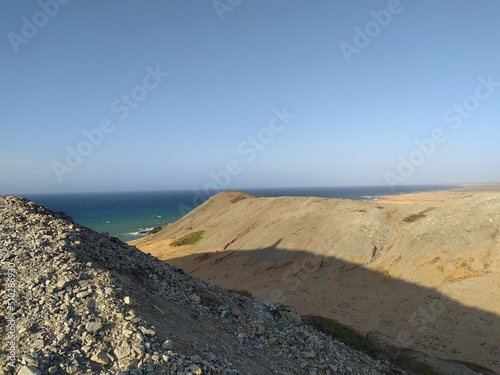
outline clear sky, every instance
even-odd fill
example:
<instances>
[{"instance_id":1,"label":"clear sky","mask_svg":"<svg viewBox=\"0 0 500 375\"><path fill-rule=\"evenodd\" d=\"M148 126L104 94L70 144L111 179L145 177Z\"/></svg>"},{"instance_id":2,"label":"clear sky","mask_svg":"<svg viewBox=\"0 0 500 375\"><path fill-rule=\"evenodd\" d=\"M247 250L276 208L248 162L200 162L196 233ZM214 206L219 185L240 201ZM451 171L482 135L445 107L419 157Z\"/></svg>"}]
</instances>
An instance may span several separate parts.
<instances>
[{"instance_id":1,"label":"clear sky","mask_svg":"<svg viewBox=\"0 0 500 375\"><path fill-rule=\"evenodd\" d=\"M221 188L456 183L500 181L500 21L500 2L496 0L422 0L358 1L346 0L288 1L283 0L149 1L114 0L102 1L50 0L32 1L4 0L0 6L0 193L13 194L47 192L191 189L215 185Z\"/></svg>"}]
</instances>

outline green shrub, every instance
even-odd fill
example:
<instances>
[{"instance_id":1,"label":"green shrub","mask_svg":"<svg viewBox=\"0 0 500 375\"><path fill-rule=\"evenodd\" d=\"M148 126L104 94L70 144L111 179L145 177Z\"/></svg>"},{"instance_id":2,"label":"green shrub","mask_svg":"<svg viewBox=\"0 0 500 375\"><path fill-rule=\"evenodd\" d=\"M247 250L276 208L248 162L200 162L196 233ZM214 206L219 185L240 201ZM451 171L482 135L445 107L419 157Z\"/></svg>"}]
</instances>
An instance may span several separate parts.
<instances>
[{"instance_id":1,"label":"green shrub","mask_svg":"<svg viewBox=\"0 0 500 375\"><path fill-rule=\"evenodd\" d=\"M419 360L413 356L409 354L404 354L397 358L396 363L400 366L407 370L411 371L417 375L439 375L439 373L430 365Z\"/></svg>"},{"instance_id":2,"label":"green shrub","mask_svg":"<svg viewBox=\"0 0 500 375\"><path fill-rule=\"evenodd\" d=\"M347 345L365 353L371 356L375 356L381 352L376 342L359 333L353 329L334 320L320 316L308 316L303 318L304 322L322 331L343 342Z\"/></svg>"},{"instance_id":3,"label":"green shrub","mask_svg":"<svg viewBox=\"0 0 500 375\"><path fill-rule=\"evenodd\" d=\"M187 234L183 236L171 243L171 246L193 245L197 243L202 239L205 232L204 230L199 230L201 231L192 232Z\"/></svg>"}]
</instances>

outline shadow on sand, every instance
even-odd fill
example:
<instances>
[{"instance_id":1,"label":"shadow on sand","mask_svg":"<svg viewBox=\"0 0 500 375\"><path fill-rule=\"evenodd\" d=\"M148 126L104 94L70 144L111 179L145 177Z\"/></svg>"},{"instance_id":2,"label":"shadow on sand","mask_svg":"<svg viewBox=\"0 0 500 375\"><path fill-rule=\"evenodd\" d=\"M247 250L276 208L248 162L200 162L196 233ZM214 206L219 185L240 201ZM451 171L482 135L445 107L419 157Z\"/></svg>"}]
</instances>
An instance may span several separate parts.
<instances>
[{"instance_id":1,"label":"shadow on sand","mask_svg":"<svg viewBox=\"0 0 500 375\"><path fill-rule=\"evenodd\" d=\"M199 253L167 260L172 264L194 276L228 289L249 291L257 299L264 302L281 302L294 305L302 316L317 315L333 319L383 343L392 348L408 349L446 360L465 362L472 368L485 374L500 373L500 317L495 314L464 305L433 289L394 278L384 271L373 271L361 265L348 262L334 257L314 254L306 251L278 248L280 240L271 247L251 250L227 250L210 253ZM395 355L401 354L401 350L396 350Z\"/></svg>"}]
</instances>

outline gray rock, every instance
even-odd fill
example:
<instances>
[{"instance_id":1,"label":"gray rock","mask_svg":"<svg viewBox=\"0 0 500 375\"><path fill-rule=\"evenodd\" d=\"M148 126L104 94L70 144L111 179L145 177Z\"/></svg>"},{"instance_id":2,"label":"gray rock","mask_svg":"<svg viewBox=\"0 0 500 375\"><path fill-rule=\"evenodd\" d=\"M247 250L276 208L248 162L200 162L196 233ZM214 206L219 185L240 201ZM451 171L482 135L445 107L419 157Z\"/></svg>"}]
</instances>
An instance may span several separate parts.
<instances>
[{"instance_id":1,"label":"gray rock","mask_svg":"<svg viewBox=\"0 0 500 375\"><path fill-rule=\"evenodd\" d=\"M283 311L279 314L281 314L282 318L290 324L294 326L299 326L301 323L301 318L299 314L295 312L291 311Z\"/></svg>"},{"instance_id":2,"label":"gray rock","mask_svg":"<svg viewBox=\"0 0 500 375\"><path fill-rule=\"evenodd\" d=\"M19 371L17 374L18 375L41 375L41 371L34 367L30 366L23 366Z\"/></svg>"},{"instance_id":3,"label":"gray rock","mask_svg":"<svg viewBox=\"0 0 500 375\"><path fill-rule=\"evenodd\" d=\"M303 358L313 358L317 355L312 351L308 352L302 352L301 354Z\"/></svg>"},{"instance_id":4,"label":"gray rock","mask_svg":"<svg viewBox=\"0 0 500 375\"><path fill-rule=\"evenodd\" d=\"M263 335L265 332L265 328L262 324L258 324L255 329L255 333L259 336Z\"/></svg>"},{"instance_id":5,"label":"gray rock","mask_svg":"<svg viewBox=\"0 0 500 375\"><path fill-rule=\"evenodd\" d=\"M172 340L168 339L161 345L162 349L167 350L172 350L174 349L174 345Z\"/></svg>"},{"instance_id":6,"label":"gray rock","mask_svg":"<svg viewBox=\"0 0 500 375\"><path fill-rule=\"evenodd\" d=\"M76 297L82 299L80 298L84 298L91 294L91 292L89 291L83 291L78 293L77 292Z\"/></svg>"},{"instance_id":7,"label":"gray rock","mask_svg":"<svg viewBox=\"0 0 500 375\"><path fill-rule=\"evenodd\" d=\"M201 356L197 355L194 355L190 357L191 362L196 363L194 364L199 364L203 361L202 360Z\"/></svg>"},{"instance_id":8,"label":"gray rock","mask_svg":"<svg viewBox=\"0 0 500 375\"><path fill-rule=\"evenodd\" d=\"M93 333L100 331L102 328L102 323L98 322L90 322L86 324L85 328L88 332Z\"/></svg>"},{"instance_id":9,"label":"gray rock","mask_svg":"<svg viewBox=\"0 0 500 375\"><path fill-rule=\"evenodd\" d=\"M199 295L195 294L191 294L188 299L194 303L200 303L201 301L201 297Z\"/></svg>"},{"instance_id":10,"label":"gray rock","mask_svg":"<svg viewBox=\"0 0 500 375\"><path fill-rule=\"evenodd\" d=\"M125 343L124 342L121 346L117 347L114 351L115 356L120 360L124 358L129 356L131 354L131 350L129 345Z\"/></svg>"},{"instance_id":11,"label":"gray rock","mask_svg":"<svg viewBox=\"0 0 500 375\"><path fill-rule=\"evenodd\" d=\"M111 362L111 358L110 357L104 350L100 350L92 356L90 357L91 361L100 364L107 365Z\"/></svg>"},{"instance_id":12,"label":"gray rock","mask_svg":"<svg viewBox=\"0 0 500 375\"><path fill-rule=\"evenodd\" d=\"M198 365L194 364L194 365L189 366L189 370L190 370L192 374L196 375L200 375L202 374L202 370Z\"/></svg>"},{"instance_id":13,"label":"gray rock","mask_svg":"<svg viewBox=\"0 0 500 375\"><path fill-rule=\"evenodd\" d=\"M156 332L154 330L145 328L146 327L140 326L139 329L142 333L148 336L152 336L156 335Z\"/></svg>"},{"instance_id":14,"label":"gray rock","mask_svg":"<svg viewBox=\"0 0 500 375\"><path fill-rule=\"evenodd\" d=\"M30 346L34 349L36 350L40 350L40 349L44 348L45 344L43 340L39 339L37 339L33 341Z\"/></svg>"},{"instance_id":15,"label":"gray rock","mask_svg":"<svg viewBox=\"0 0 500 375\"><path fill-rule=\"evenodd\" d=\"M124 303L127 305L132 305L133 303L133 301L131 297L129 296L125 296L124 299Z\"/></svg>"}]
</instances>

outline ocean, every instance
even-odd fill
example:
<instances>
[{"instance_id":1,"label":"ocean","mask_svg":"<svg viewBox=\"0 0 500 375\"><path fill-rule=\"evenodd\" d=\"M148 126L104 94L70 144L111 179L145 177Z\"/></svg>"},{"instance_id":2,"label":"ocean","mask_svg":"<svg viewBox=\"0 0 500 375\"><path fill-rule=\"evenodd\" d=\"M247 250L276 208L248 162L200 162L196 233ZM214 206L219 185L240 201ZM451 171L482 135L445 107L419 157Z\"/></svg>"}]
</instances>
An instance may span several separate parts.
<instances>
[{"instance_id":1,"label":"ocean","mask_svg":"<svg viewBox=\"0 0 500 375\"><path fill-rule=\"evenodd\" d=\"M127 192L44 194L38 194L24 195L29 199L54 211L61 211L72 217L77 223L91 228L101 233L107 233L124 241L128 241L139 238L145 235L142 231L165 225L176 220L207 199L202 193L194 191L164 191L162 192ZM393 191L388 186L362 187L274 188L244 189L244 191L255 195L271 197L282 196L309 196L363 200L373 200L380 196L457 188L458 186L446 185L432 186L400 186Z\"/></svg>"}]
</instances>

